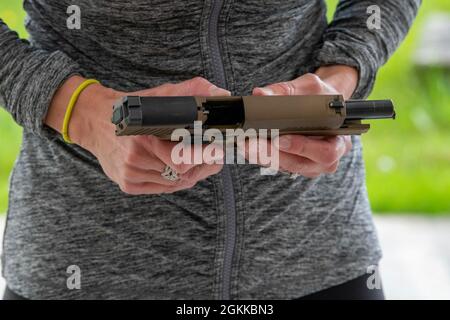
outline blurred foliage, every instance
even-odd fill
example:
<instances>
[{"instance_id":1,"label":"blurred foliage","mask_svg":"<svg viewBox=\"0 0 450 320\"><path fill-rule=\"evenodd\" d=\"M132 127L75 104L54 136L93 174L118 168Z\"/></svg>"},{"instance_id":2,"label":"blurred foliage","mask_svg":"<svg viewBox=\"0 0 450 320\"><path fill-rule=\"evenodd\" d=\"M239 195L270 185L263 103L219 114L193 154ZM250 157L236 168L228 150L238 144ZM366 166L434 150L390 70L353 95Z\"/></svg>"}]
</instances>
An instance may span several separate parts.
<instances>
[{"instance_id":1,"label":"blurred foliage","mask_svg":"<svg viewBox=\"0 0 450 320\"><path fill-rule=\"evenodd\" d=\"M409 33L408 37L387 64L379 72L376 85L371 96L372 99L391 98L395 101L398 116L396 121L388 121L375 124L371 132L363 137L364 147L364 154L367 170L367 181L369 194L374 210L378 212L405 212L450 213L450 71L434 68L416 68L412 62L412 57L419 44L420 38L428 35L422 34L421 29L426 19L432 14L440 11L450 13L450 0L429 0L424 1L416 21Z\"/></svg>"},{"instance_id":2,"label":"blurred foliage","mask_svg":"<svg viewBox=\"0 0 450 320\"><path fill-rule=\"evenodd\" d=\"M21 135L22 129L14 123L9 114L0 107L0 213L5 212L7 207L8 183L8 179L20 147ZM26 32L23 23L25 15L19 0L12 1L0 1L0 18L11 28L17 31L21 37L26 37Z\"/></svg>"},{"instance_id":3,"label":"blurred foliage","mask_svg":"<svg viewBox=\"0 0 450 320\"><path fill-rule=\"evenodd\" d=\"M416 21L406 40L388 63L380 70L371 99L391 98L395 101L398 117L396 121L382 121L375 124L368 135L364 135L364 156L366 164L368 189L373 208L376 212L391 212L450 213L450 90L449 71L434 69L416 69L412 63L412 55L417 47L424 21L431 13L441 11L450 13L450 0L426 0L423 4ZM7 181L20 146L21 130L1 108L0 113L0 212L6 211L7 203ZM0 6L0 17L13 29L19 32L21 37L27 37L23 25L24 14L19 0L15 1L1 1ZM338 0L328 0L330 19Z\"/></svg>"}]
</instances>

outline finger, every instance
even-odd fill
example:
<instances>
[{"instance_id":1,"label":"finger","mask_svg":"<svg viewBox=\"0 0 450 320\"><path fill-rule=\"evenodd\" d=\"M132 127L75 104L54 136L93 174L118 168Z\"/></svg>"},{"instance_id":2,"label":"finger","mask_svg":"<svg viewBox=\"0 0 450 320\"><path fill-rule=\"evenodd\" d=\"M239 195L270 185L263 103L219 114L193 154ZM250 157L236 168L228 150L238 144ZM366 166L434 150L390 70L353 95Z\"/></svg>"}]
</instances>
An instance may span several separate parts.
<instances>
[{"instance_id":1,"label":"finger","mask_svg":"<svg viewBox=\"0 0 450 320\"><path fill-rule=\"evenodd\" d=\"M144 136L137 136L135 137L119 137L122 138L128 139L124 152L125 153L124 158L124 166L135 167L144 170L151 170L159 172L163 171L166 165L157 157L151 152L147 149L149 142L148 137Z\"/></svg>"},{"instance_id":2,"label":"finger","mask_svg":"<svg viewBox=\"0 0 450 320\"><path fill-rule=\"evenodd\" d=\"M180 190L187 189L192 187L191 185L186 183L182 184L181 183L175 186L168 186L150 182L140 183L135 183L124 181L120 186L119 184L120 189L125 193L132 195L158 194L168 193L172 193Z\"/></svg>"},{"instance_id":3,"label":"finger","mask_svg":"<svg viewBox=\"0 0 450 320\"><path fill-rule=\"evenodd\" d=\"M176 185L176 181L171 181L166 179L161 176L162 171L146 170L135 167L126 166L126 167L122 169L121 177L122 179L131 183L143 183L150 182L168 186L172 186Z\"/></svg>"},{"instance_id":4,"label":"finger","mask_svg":"<svg viewBox=\"0 0 450 320\"><path fill-rule=\"evenodd\" d=\"M124 181L123 183L119 185L120 189L125 193L131 195L155 194L159 194L164 193L168 190L169 190L169 186L165 186L160 184L150 182L142 183L133 183L128 181Z\"/></svg>"},{"instance_id":5,"label":"finger","mask_svg":"<svg viewBox=\"0 0 450 320\"><path fill-rule=\"evenodd\" d=\"M222 142L215 141L208 144L206 144L202 146L203 159L204 164L223 164L225 160L225 152L223 142Z\"/></svg>"},{"instance_id":6,"label":"finger","mask_svg":"<svg viewBox=\"0 0 450 320\"><path fill-rule=\"evenodd\" d=\"M178 83L174 84L169 83L154 88L138 91L133 93L134 95L153 96L229 96L231 95L230 91L220 88L213 84L207 80L201 77L198 77Z\"/></svg>"},{"instance_id":7,"label":"finger","mask_svg":"<svg viewBox=\"0 0 450 320\"><path fill-rule=\"evenodd\" d=\"M346 154L351 151L352 147L352 143L351 136L343 136L346 148L345 153Z\"/></svg>"},{"instance_id":8,"label":"finger","mask_svg":"<svg viewBox=\"0 0 450 320\"><path fill-rule=\"evenodd\" d=\"M271 140L265 138L257 137L252 137L245 140L243 147L238 142L237 151L240 155L242 155L248 160L250 164L257 164L262 166L277 165L269 162L277 160L273 156L273 152L277 152L280 153L278 149L273 147Z\"/></svg>"},{"instance_id":9,"label":"finger","mask_svg":"<svg viewBox=\"0 0 450 320\"><path fill-rule=\"evenodd\" d=\"M336 94L337 92L334 88L322 81L317 75L312 73L308 73L291 81L277 83L262 87L255 88L252 93L255 95L307 95L330 94Z\"/></svg>"},{"instance_id":10,"label":"finger","mask_svg":"<svg viewBox=\"0 0 450 320\"><path fill-rule=\"evenodd\" d=\"M352 147L352 143L351 136L342 136L344 140L346 149L344 154L346 154L351 151ZM322 140L327 139L327 136L308 136L308 139L318 140Z\"/></svg>"},{"instance_id":11,"label":"finger","mask_svg":"<svg viewBox=\"0 0 450 320\"><path fill-rule=\"evenodd\" d=\"M270 164L265 163L261 157L264 148L266 154L268 158L272 156L272 145L270 140L264 138L258 137L252 137L245 140L244 144L242 145L238 142L237 151L241 156L242 154L248 160L250 164L256 164L264 166L268 166Z\"/></svg>"},{"instance_id":12,"label":"finger","mask_svg":"<svg viewBox=\"0 0 450 320\"><path fill-rule=\"evenodd\" d=\"M331 174L332 174L336 173L339 167L340 161L336 161L336 162L325 168L322 173Z\"/></svg>"},{"instance_id":13,"label":"finger","mask_svg":"<svg viewBox=\"0 0 450 320\"><path fill-rule=\"evenodd\" d=\"M197 183L197 182L205 179L212 175L214 175L218 173L222 170L223 166L222 164L214 164L212 165L204 164L195 167L190 170L185 174L181 176L181 180L184 181L192 182L193 183Z\"/></svg>"},{"instance_id":14,"label":"finger","mask_svg":"<svg viewBox=\"0 0 450 320\"><path fill-rule=\"evenodd\" d=\"M281 151L305 157L321 164L330 165L340 159L345 153L347 148L346 146L345 139L341 136L326 137L323 139L311 139L305 136L299 135L283 135L278 140L278 146Z\"/></svg>"},{"instance_id":15,"label":"finger","mask_svg":"<svg viewBox=\"0 0 450 320\"><path fill-rule=\"evenodd\" d=\"M320 164L309 159L304 157L298 156L288 153L280 152L279 161L279 165L282 170L303 175L304 175L310 172L324 172L324 167Z\"/></svg>"},{"instance_id":16,"label":"finger","mask_svg":"<svg viewBox=\"0 0 450 320\"><path fill-rule=\"evenodd\" d=\"M279 152L278 163L280 170L287 171L293 173L303 174L303 172L310 172L323 171L325 168L320 164L315 162L310 159L304 157L289 153L283 152ZM257 164L266 167L274 165L274 163L266 163L261 161L259 152L259 148L261 148L261 144L263 143L267 144L266 148L268 157L271 157L272 148L271 141L269 140L258 138L258 144L250 141L246 141L245 148L245 158L252 164ZM279 151L274 147L274 153ZM272 161L276 160L272 158Z\"/></svg>"},{"instance_id":17,"label":"finger","mask_svg":"<svg viewBox=\"0 0 450 320\"><path fill-rule=\"evenodd\" d=\"M231 95L231 92L222 88L220 88L205 79L200 77L196 77L196 78L174 85L180 88L178 89L184 94L179 94L183 96L186 91L191 95L208 96L227 96Z\"/></svg>"},{"instance_id":18,"label":"finger","mask_svg":"<svg viewBox=\"0 0 450 320\"><path fill-rule=\"evenodd\" d=\"M339 161L336 161L336 162L329 166L325 168L320 169L320 171L307 171L302 173L302 175L311 178L315 178L323 174L332 174L336 173L339 167Z\"/></svg>"},{"instance_id":19,"label":"finger","mask_svg":"<svg viewBox=\"0 0 450 320\"><path fill-rule=\"evenodd\" d=\"M163 172L166 165L160 159L155 156L150 154L136 153L130 153L126 156L124 165L127 166L134 167L141 170L150 171Z\"/></svg>"},{"instance_id":20,"label":"finger","mask_svg":"<svg viewBox=\"0 0 450 320\"><path fill-rule=\"evenodd\" d=\"M148 136L148 143L146 147L161 161L164 163L164 167L167 165L171 167L173 170L179 174L184 174L194 167L196 166L192 158L190 163L175 164L172 158L172 150L179 142L165 141L157 138L153 136ZM191 152L191 156L194 157L194 152Z\"/></svg>"},{"instance_id":21,"label":"finger","mask_svg":"<svg viewBox=\"0 0 450 320\"><path fill-rule=\"evenodd\" d=\"M219 164L223 163L224 153L223 146L219 144L199 145L184 145L182 149L175 150L175 154L173 154L173 149L182 142L163 141L155 137L149 137L150 143L148 147L164 164L169 166L177 172L177 173L184 174L196 166L204 164ZM181 157L181 159L173 158L175 157ZM186 156L183 153L188 152ZM208 148L208 152L204 149ZM182 154L178 154L181 150Z\"/></svg>"},{"instance_id":22,"label":"finger","mask_svg":"<svg viewBox=\"0 0 450 320\"><path fill-rule=\"evenodd\" d=\"M302 174L302 176L312 179L314 179L319 177L323 174L315 172L314 172L306 172Z\"/></svg>"}]
</instances>

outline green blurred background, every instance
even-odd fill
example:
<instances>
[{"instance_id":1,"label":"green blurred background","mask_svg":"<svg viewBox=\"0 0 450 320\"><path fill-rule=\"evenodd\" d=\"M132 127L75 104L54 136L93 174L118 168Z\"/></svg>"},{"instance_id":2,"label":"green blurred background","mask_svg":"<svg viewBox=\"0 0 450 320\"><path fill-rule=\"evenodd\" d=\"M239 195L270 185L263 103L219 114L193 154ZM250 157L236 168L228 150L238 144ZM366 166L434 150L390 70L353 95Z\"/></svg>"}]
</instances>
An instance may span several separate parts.
<instances>
[{"instance_id":1,"label":"green blurred background","mask_svg":"<svg viewBox=\"0 0 450 320\"><path fill-rule=\"evenodd\" d=\"M374 211L382 213L410 213L441 214L450 213L450 91L449 70L431 69L417 69L412 62L412 55L417 48L424 22L429 15L436 12L450 12L450 0L425 0L416 22L405 41L386 66L380 70L371 99L391 98L395 101L398 117L396 121L380 121L373 126L369 134L365 135L363 139L365 149L364 156L367 168L367 180L369 193ZM7 210L8 179L20 146L21 130L4 110L0 108L0 213ZM23 26L24 14L21 0L0 2L0 17L13 29L19 32L21 37L27 37ZM329 0L330 18L338 0Z\"/></svg>"}]
</instances>

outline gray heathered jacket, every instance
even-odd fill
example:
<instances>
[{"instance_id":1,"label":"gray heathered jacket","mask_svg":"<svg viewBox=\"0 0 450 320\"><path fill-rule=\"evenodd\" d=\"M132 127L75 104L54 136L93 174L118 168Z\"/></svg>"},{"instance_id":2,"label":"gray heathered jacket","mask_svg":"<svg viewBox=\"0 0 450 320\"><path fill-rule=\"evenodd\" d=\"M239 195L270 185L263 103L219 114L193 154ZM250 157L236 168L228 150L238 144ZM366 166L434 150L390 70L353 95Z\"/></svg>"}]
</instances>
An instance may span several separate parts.
<instances>
[{"instance_id":1,"label":"gray heathered jacket","mask_svg":"<svg viewBox=\"0 0 450 320\"><path fill-rule=\"evenodd\" d=\"M54 93L65 79L74 74L92 77L113 88L132 91L201 76L237 95L249 95L253 87L293 79L322 65L345 64L358 67L361 79L354 97L366 97L372 88L377 70L393 52L407 32L421 0L341 0L333 23L327 24L325 3L319 0L172 0L78 0L28 0L23 3L29 17L26 22L31 44L20 39L0 20L0 101L24 129L22 148L11 178L11 190L3 252L3 274L11 290L28 298L177 298L200 299L296 298L349 280L365 273L367 266L378 263L381 256L366 191L360 141L355 137L353 151L344 157L337 173L312 180L307 178L291 179L286 175L262 176L255 165L232 165L189 190L168 195L128 196L105 176L95 158L81 148L63 143L59 135L44 126L42 121ZM370 30L366 27L367 7L374 4L381 6L382 21L381 30ZM73 3L81 8L81 30L69 30L66 25L67 7ZM69 290L66 285L67 267L75 264L81 269L81 290Z\"/></svg>"}]
</instances>

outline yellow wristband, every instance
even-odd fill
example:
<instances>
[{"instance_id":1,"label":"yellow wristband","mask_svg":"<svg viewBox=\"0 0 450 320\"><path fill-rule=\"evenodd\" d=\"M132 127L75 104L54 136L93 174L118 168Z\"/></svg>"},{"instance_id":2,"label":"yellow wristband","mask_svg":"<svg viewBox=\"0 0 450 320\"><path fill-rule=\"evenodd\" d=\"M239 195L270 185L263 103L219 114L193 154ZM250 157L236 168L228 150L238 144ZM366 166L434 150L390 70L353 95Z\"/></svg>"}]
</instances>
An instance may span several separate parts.
<instances>
[{"instance_id":1,"label":"yellow wristband","mask_svg":"<svg viewBox=\"0 0 450 320\"><path fill-rule=\"evenodd\" d=\"M89 79L82 82L79 86L74 92L72 95L65 113L63 124L62 133L63 138L65 142L71 144L72 142L68 134L70 120L71 118L73 109L78 99L78 98L83 90L90 85L95 83L99 83L99 81L93 79Z\"/></svg>"}]
</instances>

